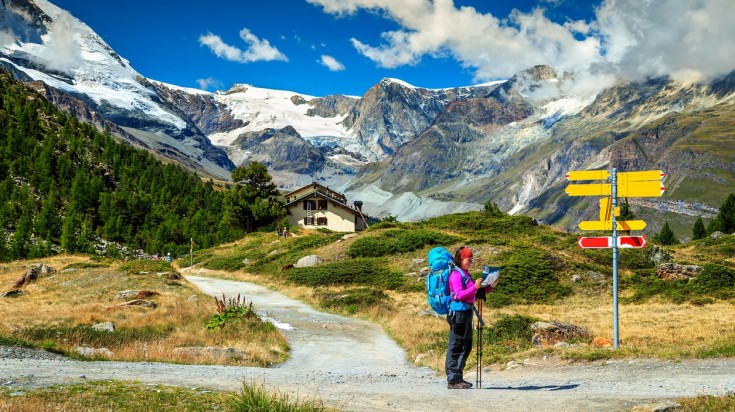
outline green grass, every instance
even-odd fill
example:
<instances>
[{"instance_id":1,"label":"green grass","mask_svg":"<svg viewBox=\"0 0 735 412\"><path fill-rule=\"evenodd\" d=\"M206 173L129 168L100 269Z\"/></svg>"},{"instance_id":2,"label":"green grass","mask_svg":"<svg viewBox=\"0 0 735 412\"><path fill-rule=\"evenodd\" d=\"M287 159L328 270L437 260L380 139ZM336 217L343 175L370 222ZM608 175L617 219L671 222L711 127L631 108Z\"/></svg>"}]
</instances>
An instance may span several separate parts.
<instances>
[{"instance_id":1,"label":"green grass","mask_svg":"<svg viewBox=\"0 0 735 412\"><path fill-rule=\"evenodd\" d=\"M137 412L141 410L179 412L177 411L202 412L208 411L247 412L313 412L330 410L317 400L298 400L277 392L271 392L256 384L243 384L243 389L236 393L214 391L203 388L183 388L159 385L148 385L138 382L116 381L97 381L93 382L68 385L60 385L20 392L11 396L9 388L0 389L0 410L54 410L94 412L112 411L121 412Z\"/></svg>"},{"instance_id":2,"label":"green grass","mask_svg":"<svg viewBox=\"0 0 735 412\"><path fill-rule=\"evenodd\" d=\"M174 272L175 270L173 266L163 260L133 260L120 265L119 270L131 275L136 275L144 273L167 272Z\"/></svg>"}]
</instances>

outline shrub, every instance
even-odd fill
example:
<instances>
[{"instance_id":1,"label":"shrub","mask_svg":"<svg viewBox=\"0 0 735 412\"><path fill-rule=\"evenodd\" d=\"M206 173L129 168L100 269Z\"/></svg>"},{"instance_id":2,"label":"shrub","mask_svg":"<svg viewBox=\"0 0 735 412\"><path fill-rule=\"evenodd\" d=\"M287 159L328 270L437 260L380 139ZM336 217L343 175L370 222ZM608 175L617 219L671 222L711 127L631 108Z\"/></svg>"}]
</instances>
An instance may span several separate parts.
<instances>
[{"instance_id":1,"label":"shrub","mask_svg":"<svg viewBox=\"0 0 735 412\"><path fill-rule=\"evenodd\" d=\"M293 268L287 272L287 279L296 283L308 286L349 285L369 285L384 288L395 289L401 286L403 282L403 276L399 273L391 272L387 267L387 263L384 259L368 258L360 258L304 268Z\"/></svg>"},{"instance_id":2,"label":"shrub","mask_svg":"<svg viewBox=\"0 0 735 412\"><path fill-rule=\"evenodd\" d=\"M540 251L533 249L516 249L507 259L506 267L502 270L500 281L496 289L488 295L488 302L495 307L506 306L509 302L518 303L548 303L571 293L571 287L561 285L554 269L553 259L543 255Z\"/></svg>"},{"instance_id":3,"label":"shrub","mask_svg":"<svg viewBox=\"0 0 735 412\"><path fill-rule=\"evenodd\" d=\"M354 258L359 257L379 257L399 253L405 253L420 249L426 246L444 244L450 244L458 241L457 237L438 232L420 229L411 231L401 230L390 230L375 236L359 238L353 242L347 252L347 255Z\"/></svg>"},{"instance_id":4,"label":"shrub","mask_svg":"<svg viewBox=\"0 0 735 412\"><path fill-rule=\"evenodd\" d=\"M719 264L708 263L704 265L703 269L696 278L692 281L692 288L696 291L700 293L726 298L732 295L735 284L735 270Z\"/></svg>"}]
</instances>

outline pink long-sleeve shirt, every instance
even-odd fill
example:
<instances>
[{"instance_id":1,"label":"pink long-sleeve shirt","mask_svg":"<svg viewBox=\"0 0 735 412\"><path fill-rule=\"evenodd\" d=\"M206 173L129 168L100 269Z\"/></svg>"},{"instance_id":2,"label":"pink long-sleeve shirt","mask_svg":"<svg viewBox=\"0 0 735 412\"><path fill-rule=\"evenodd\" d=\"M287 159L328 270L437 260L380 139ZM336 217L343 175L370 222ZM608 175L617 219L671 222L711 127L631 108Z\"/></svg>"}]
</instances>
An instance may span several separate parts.
<instances>
[{"instance_id":1,"label":"pink long-sleeve shirt","mask_svg":"<svg viewBox=\"0 0 735 412\"><path fill-rule=\"evenodd\" d=\"M452 271L449 277L449 290L453 295L455 300L471 304L475 302L477 289L471 276L465 271L466 283L466 287L463 287L463 282L462 275L459 271L464 270L460 268L457 268Z\"/></svg>"}]
</instances>

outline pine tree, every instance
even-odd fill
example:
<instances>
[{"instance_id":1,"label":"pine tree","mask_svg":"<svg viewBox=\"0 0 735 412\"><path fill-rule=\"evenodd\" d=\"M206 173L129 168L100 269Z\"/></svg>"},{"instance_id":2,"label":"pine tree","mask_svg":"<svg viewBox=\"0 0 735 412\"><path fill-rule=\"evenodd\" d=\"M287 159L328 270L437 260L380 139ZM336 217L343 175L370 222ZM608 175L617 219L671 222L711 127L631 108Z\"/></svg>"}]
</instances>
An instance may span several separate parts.
<instances>
[{"instance_id":1,"label":"pine tree","mask_svg":"<svg viewBox=\"0 0 735 412\"><path fill-rule=\"evenodd\" d=\"M695 222L694 226L693 227L693 240L703 239L706 235L706 231L702 220L700 216Z\"/></svg>"},{"instance_id":2,"label":"pine tree","mask_svg":"<svg viewBox=\"0 0 735 412\"><path fill-rule=\"evenodd\" d=\"M668 222L665 223L660 232L654 238L657 242L663 245L672 245L679 242L678 240L669 226Z\"/></svg>"},{"instance_id":3,"label":"pine tree","mask_svg":"<svg viewBox=\"0 0 735 412\"><path fill-rule=\"evenodd\" d=\"M720 207L720 210L716 219L720 221L721 231L727 234L735 233L735 193L731 193Z\"/></svg>"}]
</instances>

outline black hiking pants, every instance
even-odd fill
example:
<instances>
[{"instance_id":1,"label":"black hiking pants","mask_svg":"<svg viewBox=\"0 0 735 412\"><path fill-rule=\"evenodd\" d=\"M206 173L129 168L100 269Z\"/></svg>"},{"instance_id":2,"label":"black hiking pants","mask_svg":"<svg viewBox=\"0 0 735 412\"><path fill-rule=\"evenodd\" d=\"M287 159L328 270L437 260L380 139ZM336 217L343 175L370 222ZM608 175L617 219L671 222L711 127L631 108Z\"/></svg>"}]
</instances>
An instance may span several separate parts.
<instances>
[{"instance_id":1,"label":"black hiking pants","mask_svg":"<svg viewBox=\"0 0 735 412\"><path fill-rule=\"evenodd\" d=\"M447 317L450 328L448 348L446 356L445 367L448 383L456 383L463 380L463 371L472 348L473 342L473 311L470 309L461 311L450 311Z\"/></svg>"}]
</instances>

